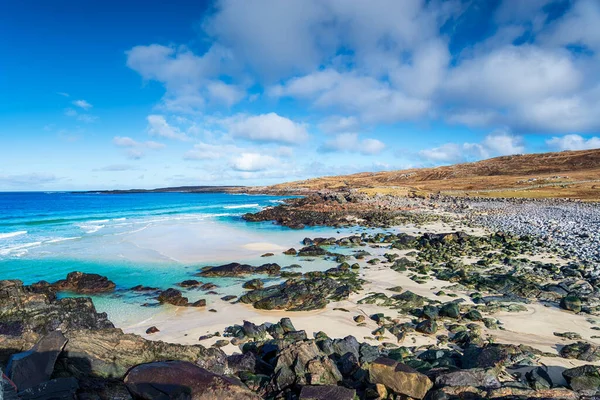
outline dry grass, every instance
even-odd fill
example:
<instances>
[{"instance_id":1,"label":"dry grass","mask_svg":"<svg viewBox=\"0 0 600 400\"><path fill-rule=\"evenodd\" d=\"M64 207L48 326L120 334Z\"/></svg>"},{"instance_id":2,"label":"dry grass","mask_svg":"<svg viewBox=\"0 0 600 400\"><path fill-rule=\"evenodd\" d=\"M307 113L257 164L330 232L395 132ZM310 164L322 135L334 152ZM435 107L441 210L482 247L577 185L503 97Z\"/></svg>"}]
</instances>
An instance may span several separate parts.
<instances>
[{"instance_id":1,"label":"dry grass","mask_svg":"<svg viewBox=\"0 0 600 400\"><path fill-rule=\"evenodd\" d=\"M343 176L325 177L276 185L268 188L274 190L284 190L311 191L316 190L354 188L369 194L422 195L438 193L462 196L553 198L573 198L585 200L600 200L600 149L595 150L573 151L500 157L477 162L440 167L371 173L363 173Z\"/></svg>"}]
</instances>

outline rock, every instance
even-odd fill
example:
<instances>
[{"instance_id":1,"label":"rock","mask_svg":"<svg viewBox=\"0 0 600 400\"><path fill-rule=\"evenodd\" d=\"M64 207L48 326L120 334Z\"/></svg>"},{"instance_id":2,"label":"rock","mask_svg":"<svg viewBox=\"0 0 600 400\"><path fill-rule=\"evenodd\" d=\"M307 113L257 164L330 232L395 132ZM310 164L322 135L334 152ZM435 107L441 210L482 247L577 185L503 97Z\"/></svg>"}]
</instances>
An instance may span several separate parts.
<instances>
[{"instance_id":1,"label":"rock","mask_svg":"<svg viewBox=\"0 0 600 400\"><path fill-rule=\"evenodd\" d=\"M356 390L334 385L320 385L318 386L303 386L300 392L299 400L354 400L356 395Z\"/></svg>"},{"instance_id":2,"label":"rock","mask_svg":"<svg viewBox=\"0 0 600 400\"><path fill-rule=\"evenodd\" d=\"M29 286L24 286L22 282L17 280L7 281L0 281L0 338L0 363L5 365L10 355L22 351L26 351L32 348L42 336L57 330L64 332L72 330L113 328L114 326L107 318L106 313L97 313L90 298L66 298L57 300L52 292L37 293Z\"/></svg>"},{"instance_id":3,"label":"rock","mask_svg":"<svg viewBox=\"0 0 600 400\"><path fill-rule=\"evenodd\" d=\"M584 392L591 395L600 392L600 366L594 365L585 365L565 370L561 373L572 389L578 392Z\"/></svg>"},{"instance_id":4,"label":"rock","mask_svg":"<svg viewBox=\"0 0 600 400\"><path fill-rule=\"evenodd\" d=\"M185 288L189 287L193 287L201 285L202 283L196 280L186 280L181 282L177 285Z\"/></svg>"},{"instance_id":5,"label":"rock","mask_svg":"<svg viewBox=\"0 0 600 400\"><path fill-rule=\"evenodd\" d=\"M72 272L67 275L66 280L60 280L53 284L52 286L55 290L72 292L80 294L88 294L112 292L116 286L114 282L103 276L96 274L91 274L79 272Z\"/></svg>"},{"instance_id":6,"label":"rock","mask_svg":"<svg viewBox=\"0 0 600 400\"><path fill-rule=\"evenodd\" d=\"M200 299L195 302L188 305L194 307L205 307L207 304L206 299Z\"/></svg>"},{"instance_id":7,"label":"rock","mask_svg":"<svg viewBox=\"0 0 600 400\"><path fill-rule=\"evenodd\" d=\"M54 331L41 338L30 351L14 354L10 359L6 370L7 374L10 378L21 391L38 385L50 379L57 359L67 341L63 334L59 331Z\"/></svg>"},{"instance_id":8,"label":"rock","mask_svg":"<svg viewBox=\"0 0 600 400\"><path fill-rule=\"evenodd\" d=\"M491 369L473 368L471 369L460 370L439 375L435 380L436 386L470 386L485 389L491 389L500 388L501 384L498 379L495 372Z\"/></svg>"},{"instance_id":9,"label":"rock","mask_svg":"<svg viewBox=\"0 0 600 400\"><path fill-rule=\"evenodd\" d=\"M565 358L571 358L580 360L584 361L593 362L600 361L600 348L590 343L582 342L580 341L575 343L566 345L560 350L560 355Z\"/></svg>"},{"instance_id":10,"label":"rock","mask_svg":"<svg viewBox=\"0 0 600 400\"><path fill-rule=\"evenodd\" d=\"M20 390L19 395L19 399L24 400L71 400L75 398L75 395L79 387L79 385L76 379L72 377L66 378L59 378L46 381L35 386Z\"/></svg>"},{"instance_id":11,"label":"rock","mask_svg":"<svg viewBox=\"0 0 600 400\"><path fill-rule=\"evenodd\" d=\"M547 368L540 367L536 367L525 374L526 378L532 389L537 390L541 390L548 389L552 388L553 384L552 380L547 371Z\"/></svg>"},{"instance_id":12,"label":"rock","mask_svg":"<svg viewBox=\"0 0 600 400\"><path fill-rule=\"evenodd\" d=\"M463 318L474 321L481 321L483 318L482 313L475 309L472 309L467 312L467 313L463 315Z\"/></svg>"},{"instance_id":13,"label":"rock","mask_svg":"<svg viewBox=\"0 0 600 400\"><path fill-rule=\"evenodd\" d=\"M257 289L262 289L264 286L263 281L262 281L259 279L253 279L249 281L248 281L243 284L243 288L246 289L256 290Z\"/></svg>"},{"instance_id":14,"label":"rock","mask_svg":"<svg viewBox=\"0 0 600 400\"><path fill-rule=\"evenodd\" d=\"M142 292L154 292L159 291L159 289L154 287L150 287L139 285L130 288L131 291Z\"/></svg>"},{"instance_id":15,"label":"rock","mask_svg":"<svg viewBox=\"0 0 600 400\"><path fill-rule=\"evenodd\" d=\"M316 245L312 245L304 247L298 251L297 256L300 257L315 257L327 255L327 251L324 249Z\"/></svg>"},{"instance_id":16,"label":"rock","mask_svg":"<svg viewBox=\"0 0 600 400\"><path fill-rule=\"evenodd\" d=\"M411 397L417 399L423 399L433 385L431 381L427 376L420 373L406 365L384 357L380 357L373 361L369 367L369 379L372 384L381 384L385 386L393 392Z\"/></svg>"},{"instance_id":17,"label":"rock","mask_svg":"<svg viewBox=\"0 0 600 400\"><path fill-rule=\"evenodd\" d=\"M343 379L340 371L330 358L321 352L314 341L305 341L292 343L279 351L275 363L275 367L273 375L273 382L278 390L283 390L293 385L336 384Z\"/></svg>"},{"instance_id":18,"label":"rock","mask_svg":"<svg viewBox=\"0 0 600 400\"><path fill-rule=\"evenodd\" d=\"M155 326L153 326L151 327L146 330L146 334L151 334L156 333L161 331Z\"/></svg>"},{"instance_id":19,"label":"rock","mask_svg":"<svg viewBox=\"0 0 600 400\"><path fill-rule=\"evenodd\" d=\"M197 275L207 277L234 277L257 274L277 275L280 273L281 267L277 264L272 263L270 264L265 264L258 267L254 267L247 264L231 263L219 266L203 268L201 272Z\"/></svg>"},{"instance_id":20,"label":"rock","mask_svg":"<svg viewBox=\"0 0 600 400\"><path fill-rule=\"evenodd\" d=\"M139 365L131 369L127 374L124 381L128 389L136 400L186 399L195 400L257 400L261 398L252 392L240 382L231 378L218 375L188 362L178 361L166 361Z\"/></svg>"},{"instance_id":21,"label":"rock","mask_svg":"<svg viewBox=\"0 0 600 400\"><path fill-rule=\"evenodd\" d=\"M581 312L581 308L582 304L581 300L578 296L572 295L568 295L564 297L563 297L560 302L560 307L566 310L571 311L577 313Z\"/></svg>"},{"instance_id":22,"label":"rock","mask_svg":"<svg viewBox=\"0 0 600 400\"><path fill-rule=\"evenodd\" d=\"M578 394L570 390L561 388L551 389L533 390L521 388L509 387L501 387L503 388L493 389L487 392L487 399L541 399L546 400L550 399L555 400L578 400L579 398Z\"/></svg>"},{"instance_id":23,"label":"rock","mask_svg":"<svg viewBox=\"0 0 600 400\"><path fill-rule=\"evenodd\" d=\"M426 319L418 324L415 328L416 331L421 333L428 334L435 334L437 331L437 324L434 320Z\"/></svg>"},{"instance_id":24,"label":"rock","mask_svg":"<svg viewBox=\"0 0 600 400\"><path fill-rule=\"evenodd\" d=\"M221 300L225 301L229 301L233 300L237 298L237 296L233 295L227 295L221 298Z\"/></svg>"},{"instance_id":25,"label":"rock","mask_svg":"<svg viewBox=\"0 0 600 400\"><path fill-rule=\"evenodd\" d=\"M260 256L262 257L270 257L274 256L274 253L265 253Z\"/></svg>"},{"instance_id":26,"label":"rock","mask_svg":"<svg viewBox=\"0 0 600 400\"><path fill-rule=\"evenodd\" d=\"M274 310L305 311L320 309L325 307L330 299L340 300L348 297L353 287L348 284L329 278L313 278L311 279L295 280L291 279L281 284L267 287L249 292L240 297L240 301L244 303L251 304L257 309Z\"/></svg>"},{"instance_id":27,"label":"rock","mask_svg":"<svg viewBox=\"0 0 600 400\"><path fill-rule=\"evenodd\" d=\"M454 302L450 302L443 305L442 305L439 311L439 316L444 317L456 319L460 317L460 309L458 304Z\"/></svg>"},{"instance_id":28,"label":"rock","mask_svg":"<svg viewBox=\"0 0 600 400\"><path fill-rule=\"evenodd\" d=\"M358 315L353 318L353 320L358 324L363 323L365 320L365 316L363 315Z\"/></svg>"},{"instance_id":29,"label":"rock","mask_svg":"<svg viewBox=\"0 0 600 400\"><path fill-rule=\"evenodd\" d=\"M55 367L55 371L67 371L78 379L92 376L102 378L111 378L122 379L126 372L135 365L157 361L174 360L191 361L215 372L221 372L226 356L219 350L206 348L200 345L183 345L147 340L137 335L131 334L125 334L119 329L101 329L92 331L86 330L66 332L65 335L68 341L59 357Z\"/></svg>"},{"instance_id":30,"label":"rock","mask_svg":"<svg viewBox=\"0 0 600 400\"><path fill-rule=\"evenodd\" d=\"M283 252L283 254L288 255L294 255L294 257L297 253L297 251L293 248L291 248Z\"/></svg>"},{"instance_id":31,"label":"rock","mask_svg":"<svg viewBox=\"0 0 600 400\"><path fill-rule=\"evenodd\" d=\"M161 292L158 297L158 301L162 304L162 303L166 303L171 304L177 306L188 306L189 302L187 297L183 297L181 291L176 289L170 288Z\"/></svg>"}]
</instances>

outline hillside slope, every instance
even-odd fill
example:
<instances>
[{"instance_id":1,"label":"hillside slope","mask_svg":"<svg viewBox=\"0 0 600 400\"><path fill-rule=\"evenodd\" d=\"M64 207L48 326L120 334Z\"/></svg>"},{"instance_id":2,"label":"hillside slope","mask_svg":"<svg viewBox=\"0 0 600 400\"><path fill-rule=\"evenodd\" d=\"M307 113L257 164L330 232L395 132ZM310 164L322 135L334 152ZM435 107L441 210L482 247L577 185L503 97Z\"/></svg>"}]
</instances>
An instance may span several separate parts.
<instances>
[{"instance_id":1,"label":"hillside slope","mask_svg":"<svg viewBox=\"0 0 600 400\"><path fill-rule=\"evenodd\" d=\"M370 193L425 194L438 193L456 195L465 195L499 197L565 197L592 200L600 200L600 149L590 150L518 155L498 157L471 163L466 163L439 167L357 174L341 176L324 177L276 185L266 188L273 191L302 192L326 189L358 189Z\"/></svg>"}]
</instances>

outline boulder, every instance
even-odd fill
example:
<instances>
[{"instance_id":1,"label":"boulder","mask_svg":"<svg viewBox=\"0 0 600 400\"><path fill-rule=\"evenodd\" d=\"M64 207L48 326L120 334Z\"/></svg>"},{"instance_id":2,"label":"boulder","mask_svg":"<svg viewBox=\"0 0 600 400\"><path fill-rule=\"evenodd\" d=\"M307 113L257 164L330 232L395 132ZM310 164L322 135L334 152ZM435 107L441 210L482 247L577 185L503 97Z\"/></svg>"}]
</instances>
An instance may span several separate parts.
<instances>
[{"instance_id":1,"label":"boulder","mask_svg":"<svg viewBox=\"0 0 600 400\"><path fill-rule=\"evenodd\" d=\"M422 333L432 335L430 334L435 334L437 331L437 324L434 320L428 319L426 319L418 324L415 328L416 331Z\"/></svg>"},{"instance_id":2,"label":"boulder","mask_svg":"<svg viewBox=\"0 0 600 400\"><path fill-rule=\"evenodd\" d=\"M218 375L188 362L180 361L167 361L137 365L128 372L124 381L135 400L160 400L179 399L202 400L259 400L259 396L252 392L240 382L232 378Z\"/></svg>"},{"instance_id":3,"label":"boulder","mask_svg":"<svg viewBox=\"0 0 600 400\"><path fill-rule=\"evenodd\" d=\"M300 392L299 400L351 400L355 399L356 391L352 389L334 385L320 385L318 386L303 386Z\"/></svg>"},{"instance_id":4,"label":"boulder","mask_svg":"<svg viewBox=\"0 0 600 400\"><path fill-rule=\"evenodd\" d=\"M600 361L600 348L590 343L580 341L575 343L566 345L560 350L560 355L565 358L569 358L581 360L583 361L594 362Z\"/></svg>"},{"instance_id":5,"label":"boulder","mask_svg":"<svg viewBox=\"0 0 600 400\"><path fill-rule=\"evenodd\" d=\"M582 303L580 298L578 296L569 294L561 299L560 303L560 307L563 309L577 313L581 312Z\"/></svg>"},{"instance_id":6,"label":"boulder","mask_svg":"<svg viewBox=\"0 0 600 400\"><path fill-rule=\"evenodd\" d=\"M302 257L315 257L327 255L327 251L324 249L316 245L311 245L304 247L298 251L297 256Z\"/></svg>"},{"instance_id":7,"label":"boulder","mask_svg":"<svg viewBox=\"0 0 600 400\"><path fill-rule=\"evenodd\" d=\"M253 279L249 281L248 281L243 284L243 288L252 290L261 289L264 287L263 281L262 281L259 279Z\"/></svg>"},{"instance_id":8,"label":"boulder","mask_svg":"<svg viewBox=\"0 0 600 400\"><path fill-rule=\"evenodd\" d=\"M90 294L112 292L116 286L114 282L103 276L96 274L91 274L79 272L72 272L67 275L66 279L55 282L52 286L55 289L59 291L66 291L81 294Z\"/></svg>"},{"instance_id":9,"label":"boulder","mask_svg":"<svg viewBox=\"0 0 600 400\"><path fill-rule=\"evenodd\" d=\"M63 334L59 331L54 331L41 338L30 351L14 354L10 359L6 370L7 374L10 378L21 391L38 385L50 379L57 359L67 341Z\"/></svg>"},{"instance_id":10,"label":"boulder","mask_svg":"<svg viewBox=\"0 0 600 400\"><path fill-rule=\"evenodd\" d=\"M91 376L103 378L112 378L121 379L129 369L138 364L169 360L178 360L194 362L217 373L223 372L225 365L226 355L218 349L208 349L200 345L183 345L147 340L137 335L124 333L119 329L103 329L92 331L88 330L65 332L68 341L57 361L56 370L65 371L78 378L85 378Z\"/></svg>"},{"instance_id":11,"label":"boulder","mask_svg":"<svg viewBox=\"0 0 600 400\"><path fill-rule=\"evenodd\" d=\"M501 384L497 378L497 374L493 369L473 368L471 369L459 370L447 373L437 376L435 382L437 386L467 386L476 387L482 389L493 389L500 388Z\"/></svg>"},{"instance_id":12,"label":"boulder","mask_svg":"<svg viewBox=\"0 0 600 400\"><path fill-rule=\"evenodd\" d=\"M182 296L182 292L176 289L172 288L168 288L168 289L161 292L158 297L158 300L161 304L166 303L177 306L187 306L189 303L188 298Z\"/></svg>"},{"instance_id":13,"label":"boulder","mask_svg":"<svg viewBox=\"0 0 600 400\"><path fill-rule=\"evenodd\" d=\"M404 364L399 363L389 358L381 357L373 361L369 366L369 379L372 384L381 384L393 392L411 397L417 399L423 399L433 385L432 381L425 375Z\"/></svg>"},{"instance_id":14,"label":"boulder","mask_svg":"<svg viewBox=\"0 0 600 400\"><path fill-rule=\"evenodd\" d=\"M572 389L578 392L586 392L586 394L594 394L600 392L600 366L594 365L585 365L565 370L561 373Z\"/></svg>"},{"instance_id":15,"label":"boulder","mask_svg":"<svg viewBox=\"0 0 600 400\"><path fill-rule=\"evenodd\" d=\"M443 305L442 305L439 311L439 316L444 317L456 319L460 317L460 310L459 305L455 302L450 302Z\"/></svg>"},{"instance_id":16,"label":"boulder","mask_svg":"<svg viewBox=\"0 0 600 400\"><path fill-rule=\"evenodd\" d=\"M264 264L258 267L255 267L247 264L233 263L229 263L221 266L209 267L203 268L201 272L198 273L199 276L208 277L234 277L257 274L278 275L281 269L281 268L278 264L272 263Z\"/></svg>"}]
</instances>

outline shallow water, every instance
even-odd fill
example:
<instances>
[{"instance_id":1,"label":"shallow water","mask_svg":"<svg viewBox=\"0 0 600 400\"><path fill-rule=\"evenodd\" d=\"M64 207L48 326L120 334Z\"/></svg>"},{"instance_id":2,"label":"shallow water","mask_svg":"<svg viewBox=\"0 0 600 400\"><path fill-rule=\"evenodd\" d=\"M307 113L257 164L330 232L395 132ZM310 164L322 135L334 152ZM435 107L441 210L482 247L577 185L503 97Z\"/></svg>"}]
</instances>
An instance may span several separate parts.
<instances>
[{"instance_id":1,"label":"shallow water","mask_svg":"<svg viewBox=\"0 0 600 400\"><path fill-rule=\"evenodd\" d=\"M203 266L237 262L259 265L268 262L276 262L283 267L293 264L302 265L301 271L324 270L335 266L336 262L320 259L303 259L283 255L282 251L292 246L300 249L302 237L341 236L363 231L363 228L339 229L316 227L298 231L269 223L247 223L240 216L247 212L254 212L265 206L272 206L284 199L280 197L219 194L158 193L113 195L102 194L38 193L0 193L0 279L19 279L28 284L42 280L52 282L63 278L73 270L105 275L118 285L114 294L94 296L94 301L99 311L106 311L113 322L122 325L145 319L160 311L162 307L141 307L142 304L155 302L149 295L131 292L128 288L141 285L165 289L187 279L194 279L194 274ZM182 290L191 302L204 297L209 304L227 294L240 294L242 284L250 278L238 278L195 278L204 282L211 282L218 285L218 295L208 295L195 289ZM274 257L260 257L265 252L275 253ZM276 283L279 279L267 278L266 283ZM331 249L340 252L348 252L348 249Z\"/></svg>"}]
</instances>

